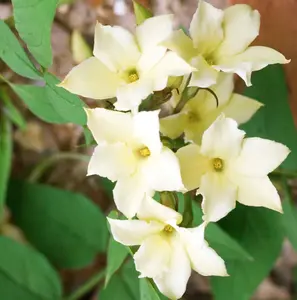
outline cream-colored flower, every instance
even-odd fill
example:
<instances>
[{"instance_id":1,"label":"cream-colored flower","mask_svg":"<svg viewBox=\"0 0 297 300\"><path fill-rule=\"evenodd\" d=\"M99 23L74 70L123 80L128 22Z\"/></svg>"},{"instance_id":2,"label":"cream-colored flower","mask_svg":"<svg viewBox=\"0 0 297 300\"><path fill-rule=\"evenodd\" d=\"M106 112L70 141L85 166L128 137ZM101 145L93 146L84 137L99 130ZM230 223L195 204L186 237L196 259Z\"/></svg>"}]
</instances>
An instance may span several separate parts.
<instances>
[{"instance_id":1,"label":"cream-colored flower","mask_svg":"<svg viewBox=\"0 0 297 300\"><path fill-rule=\"evenodd\" d=\"M98 23L95 30L94 56L73 68L60 85L71 92L76 94L95 99L104 99L117 97L117 101L115 104L116 109L125 111L137 109L142 100L149 96L153 91L159 91L164 89L167 84L168 76L180 76L191 73L193 68L182 59L175 53L167 51L166 47L158 45L172 33L172 14L150 18L143 22L140 26L136 27L135 35L121 27L115 26L104 26Z\"/></svg>"},{"instance_id":2,"label":"cream-colored flower","mask_svg":"<svg viewBox=\"0 0 297 300\"><path fill-rule=\"evenodd\" d=\"M232 118L240 124L248 121L262 105L260 102L233 92L234 87L233 74L219 73L217 84L211 87L212 90L216 95L219 101L219 105L217 106L216 100L212 94L205 90L200 90L194 98L188 101L180 113L168 116L160 120L160 129L161 133L173 139L177 138L184 132L186 141L192 141L199 145L200 145L202 136L204 132L216 119L222 112L228 117Z\"/></svg>"},{"instance_id":3,"label":"cream-colored flower","mask_svg":"<svg viewBox=\"0 0 297 300\"><path fill-rule=\"evenodd\" d=\"M221 115L203 134L201 146L193 144L184 147L178 150L177 155L180 161L183 182L187 189L192 190L198 188L197 193L203 195L203 201L202 205L205 221L217 221L227 215L231 210L235 208L236 200L245 205L266 207L277 211L282 212L282 208L280 198L277 191L267 175L280 165L290 152L287 147L279 143L265 139L257 138L244 138L245 132L238 129L236 121Z\"/></svg>"},{"instance_id":4,"label":"cream-colored flower","mask_svg":"<svg viewBox=\"0 0 297 300\"><path fill-rule=\"evenodd\" d=\"M208 246L204 239L204 223L198 227L186 229L178 226L182 220L182 216L177 212L161 204L149 197L147 197L142 203L137 215L139 220L120 220L108 219L113 237L116 241L127 246L140 246L134 257L136 268L140 273L140 277L145 277L152 278L161 292L171 299L180 299L185 292L187 283L191 273L191 268L202 275L207 276L213 275L220 276L227 276L227 273L224 262L213 249Z\"/></svg>"},{"instance_id":5,"label":"cream-colored flower","mask_svg":"<svg viewBox=\"0 0 297 300\"><path fill-rule=\"evenodd\" d=\"M135 115L127 113L112 111L101 108L95 109L87 109L88 125L98 145L97 146L90 161L88 169L88 175L92 175L96 174L117 182L113 193L116 206L126 217L131 218L135 215L146 193L152 193L155 191L164 191L185 190L181 179L179 163L177 158L173 152L168 148L163 146L160 140L159 131L159 111L145 112L141 112Z\"/></svg>"},{"instance_id":6,"label":"cream-colored flower","mask_svg":"<svg viewBox=\"0 0 297 300\"><path fill-rule=\"evenodd\" d=\"M201 0L191 22L190 29L190 38L181 30L175 32L162 44L177 53L198 70L192 74L190 86L208 87L216 83L217 77L219 71L238 74L245 82L249 87L251 84L251 72L263 69L267 65L279 63L283 64L289 62L282 54L268 47L256 46L249 46L259 34L260 22L260 16L259 12L244 4L238 4L223 10L218 9L206 2Z\"/></svg>"}]
</instances>

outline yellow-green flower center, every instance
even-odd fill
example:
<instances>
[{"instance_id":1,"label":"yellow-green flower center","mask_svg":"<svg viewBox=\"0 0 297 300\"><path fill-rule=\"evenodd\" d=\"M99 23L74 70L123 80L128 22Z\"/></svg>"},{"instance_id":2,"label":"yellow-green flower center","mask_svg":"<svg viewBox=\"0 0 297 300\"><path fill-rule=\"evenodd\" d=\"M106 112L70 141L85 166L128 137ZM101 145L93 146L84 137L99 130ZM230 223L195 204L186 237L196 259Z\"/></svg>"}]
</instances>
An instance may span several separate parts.
<instances>
[{"instance_id":1,"label":"yellow-green flower center","mask_svg":"<svg viewBox=\"0 0 297 300\"><path fill-rule=\"evenodd\" d=\"M132 83L136 81L139 80L139 76L137 71L134 69L128 72L128 80L131 84Z\"/></svg>"},{"instance_id":2,"label":"yellow-green flower center","mask_svg":"<svg viewBox=\"0 0 297 300\"><path fill-rule=\"evenodd\" d=\"M170 225L168 224L163 228L163 232L167 234L170 234L174 232L174 228Z\"/></svg>"},{"instance_id":3,"label":"yellow-green flower center","mask_svg":"<svg viewBox=\"0 0 297 300\"><path fill-rule=\"evenodd\" d=\"M224 163L222 159L220 158L214 158L212 161L213 167L215 171L220 172L222 171L224 167Z\"/></svg>"},{"instance_id":4,"label":"yellow-green flower center","mask_svg":"<svg viewBox=\"0 0 297 300\"><path fill-rule=\"evenodd\" d=\"M150 156L151 153L148 147L144 147L140 149L139 148L139 153L142 157L146 157Z\"/></svg>"}]
</instances>

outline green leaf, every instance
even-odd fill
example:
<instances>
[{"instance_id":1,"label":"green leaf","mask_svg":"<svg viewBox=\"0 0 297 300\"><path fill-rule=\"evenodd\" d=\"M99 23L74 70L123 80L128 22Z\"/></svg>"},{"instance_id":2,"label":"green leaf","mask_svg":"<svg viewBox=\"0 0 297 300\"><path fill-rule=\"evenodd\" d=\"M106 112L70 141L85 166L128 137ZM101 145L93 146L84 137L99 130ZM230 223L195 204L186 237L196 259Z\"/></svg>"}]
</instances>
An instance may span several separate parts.
<instances>
[{"instance_id":1,"label":"green leaf","mask_svg":"<svg viewBox=\"0 0 297 300\"><path fill-rule=\"evenodd\" d=\"M283 183L284 191L284 198L282 202L283 209L284 213L282 219L285 232L286 235L292 244L295 250L297 250L297 234L296 230L297 226L297 210L294 204L291 194L291 192L286 182L286 180L284 180L284 185Z\"/></svg>"},{"instance_id":2,"label":"green leaf","mask_svg":"<svg viewBox=\"0 0 297 300\"><path fill-rule=\"evenodd\" d=\"M237 208L224 219L220 222L224 229L246 249L251 254L254 259L253 261L233 261L227 262L227 269L230 276L225 278L213 277L211 282L216 300L246 300L250 299L256 288L269 273L273 266L281 250L282 244L284 237L284 232L282 226L282 218L280 214L265 208L257 208L247 207L237 204Z\"/></svg>"},{"instance_id":3,"label":"green leaf","mask_svg":"<svg viewBox=\"0 0 297 300\"><path fill-rule=\"evenodd\" d=\"M62 288L59 278L57 274L48 262L45 257L30 247L19 244L16 242L5 237L1 236L0 239L0 298L8 300L12 299L31 300L57 300L62 298Z\"/></svg>"},{"instance_id":4,"label":"green leaf","mask_svg":"<svg viewBox=\"0 0 297 300\"><path fill-rule=\"evenodd\" d=\"M20 85L10 84L11 87L18 96L22 99L33 114L34 114L45 122L61 124L64 123L69 122L57 113L52 105L48 100L46 95L46 91L44 87L35 86L31 85Z\"/></svg>"},{"instance_id":5,"label":"green leaf","mask_svg":"<svg viewBox=\"0 0 297 300\"><path fill-rule=\"evenodd\" d=\"M113 275L121 266L127 257L129 253L129 252L126 247L119 243L114 240L112 236L111 236L109 240L109 242L107 254L107 268L105 281L105 285L106 287L108 283Z\"/></svg>"},{"instance_id":6,"label":"green leaf","mask_svg":"<svg viewBox=\"0 0 297 300\"><path fill-rule=\"evenodd\" d=\"M85 112L83 108L85 106L83 101L81 101L79 97L70 93L64 89L56 85L60 82L53 74L45 73L44 78L46 81L46 95L49 101L57 113L66 120L70 122L75 123L81 125L85 125L87 121L87 117Z\"/></svg>"},{"instance_id":7,"label":"green leaf","mask_svg":"<svg viewBox=\"0 0 297 300\"><path fill-rule=\"evenodd\" d=\"M160 298L157 292L150 282L147 278L144 278L140 279L140 300L160 300Z\"/></svg>"},{"instance_id":8,"label":"green leaf","mask_svg":"<svg viewBox=\"0 0 297 300\"><path fill-rule=\"evenodd\" d=\"M245 95L255 99L265 104L266 105L257 112L250 122L242 126L249 136L255 136L270 139L284 144L291 149L291 153L282 165L283 168L289 170L297 170L297 133L294 124L291 111L289 106L288 91L283 68L281 65L273 65L253 74L253 85L245 90Z\"/></svg>"},{"instance_id":9,"label":"green leaf","mask_svg":"<svg viewBox=\"0 0 297 300\"><path fill-rule=\"evenodd\" d=\"M3 20L0 20L0 34L1 38L0 49L0 58L15 72L22 76L27 77L33 79L40 79L39 73L34 66L19 43L17 39L8 26Z\"/></svg>"},{"instance_id":10,"label":"green leaf","mask_svg":"<svg viewBox=\"0 0 297 300\"><path fill-rule=\"evenodd\" d=\"M113 299L130 300L139 300L139 294L140 296L139 287L139 283L138 274L135 269L133 260L131 260L122 266L119 272L114 275L105 289L100 292L98 296L98 300L109 300Z\"/></svg>"},{"instance_id":11,"label":"green leaf","mask_svg":"<svg viewBox=\"0 0 297 300\"><path fill-rule=\"evenodd\" d=\"M139 3L137 1L133 0L134 12L136 20L136 24L139 25L145 21L147 19L152 17L153 16L152 12Z\"/></svg>"},{"instance_id":12,"label":"green leaf","mask_svg":"<svg viewBox=\"0 0 297 300\"><path fill-rule=\"evenodd\" d=\"M26 126L26 122L19 110L14 105L6 92L2 90L2 92L0 89L0 100L2 100L4 104L3 109L5 113L12 122L21 129L24 129Z\"/></svg>"},{"instance_id":13,"label":"green leaf","mask_svg":"<svg viewBox=\"0 0 297 300\"><path fill-rule=\"evenodd\" d=\"M7 187L9 177L10 173L12 156L12 127L9 119L4 115L0 115L0 219L1 221L3 211L3 207L5 202Z\"/></svg>"},{"instance_id":14,"label":"green leaf","mask_svg":"<svg viewBox=\"0 0 297 300\"><path fill-rule=\"evenodd\" d=\"M29 241L40 251L46 255L54 264L61 268L80 268L90 264L98 253L106 250L108 234L106 219L102 212L88 199L82 195L44 185L32 184L20 181L14 181L9 185L8 200L8 204L13 214L15 222L24 232Z\"/></svg>"},{"instance_id":15,"label":"green leaf","mask_svg":"<svg viewBox=\"0 0 297 300\"><path fill-rule=\"evenodd\" d=\"M58 0L12 0L14 12L15 26L20 36L26 43L30 51L39 63L44 67L49 67L52 63L51 36L51 26L53 21Z\"/></svg>"}]
</instances>

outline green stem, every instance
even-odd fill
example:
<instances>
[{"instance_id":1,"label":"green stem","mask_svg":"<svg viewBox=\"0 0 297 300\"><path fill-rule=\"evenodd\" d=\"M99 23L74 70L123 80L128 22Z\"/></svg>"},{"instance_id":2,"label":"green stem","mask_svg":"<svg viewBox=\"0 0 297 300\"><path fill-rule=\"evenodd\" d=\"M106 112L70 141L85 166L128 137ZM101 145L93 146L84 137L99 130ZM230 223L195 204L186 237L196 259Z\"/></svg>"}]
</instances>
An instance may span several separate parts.
<instances>
[{"instance_id":1,"label":"green stem","mask_svg":"<svg viewBox=\"0 0 297 300\"><path fill-rule=\"evenodd\" d=\"M77 300L89 292L95 287L99 284L99 282L103 280L105 276L106 270L101 270L100 272L96 274L89 280L81 286L72 294L68 297L65 298L65 300Z\"/></svg>"},{"instance_id":2,"label":"green stem","mask_svg":"<svg viewBox=\"0 0 297 300\"><path fill-rule=\"evenodd\" d=\"M28 178L28 181L32 183L37 182L41 177L47 170L50 167L54 164L62 160L68 159L77 160L88 162L89 162L90 158L89 156L78 153L77 153L61 152L63 153L58 153L49 157L48 157L42 161L36 166L31 173Z\"/></svg>"},{"instance_id":3,"label":"green stem","mask_svg":"<svg viewBox=\"0 0 297 300\"><path fill-rule=\"evenodd\" d=\"M283 176L293 178L297 178L297 172L293 172L282 170L278 169L280 170L275 170L270 174L274 175Z\"/></svg>"},{"instance_id":4,"label":"green stem","mask_svg":"<svg viewBox=\"0 0 297 300\"><path fill-rule=\"evenodd\" d=\"M187 96L187 89L189 82L190 84L191 76L193 75L189 75L189 78L188 76L187 81L184 89L181 96L181 99L177 105L174 111L174 114L176 114L180 112L188 101L190 99Z\"/></svg>"},{"instance_id":5,"label":"green stem","mask_svg":"<svg viewBox=\"0 0 297 300\"><path fill-rule=\"evenodd\" d=\"M184 205L183 220L180 226L183 227L190 227L192 226L193 218L192 198L191 194L192 193L188 192L184 194Z\"/></svg>"}]
</instances>

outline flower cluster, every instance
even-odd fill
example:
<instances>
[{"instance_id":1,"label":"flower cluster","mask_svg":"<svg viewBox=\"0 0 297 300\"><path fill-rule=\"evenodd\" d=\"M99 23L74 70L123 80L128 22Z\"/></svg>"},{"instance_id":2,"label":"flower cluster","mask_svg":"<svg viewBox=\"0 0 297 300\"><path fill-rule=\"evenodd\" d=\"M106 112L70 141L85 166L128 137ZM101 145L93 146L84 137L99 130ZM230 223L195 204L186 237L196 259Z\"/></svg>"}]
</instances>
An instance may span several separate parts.
<instances>
[{"instance_id":1,"label":"flower cluster","mask_svg":"<svg viewBox=\"0 0 297 300\"><path fill-rule=\"evenodd\" d=\"M259 138L245 138L245 132L238 129L238 125L249 120L263 104L234 92L234 74L240 76L247 85L251 85L251 73L271 64L289 62L281 53L267 47L249 46L259 33L260 19L259 13L246 5L236 5L223 10L216 9L206 2L200 1L187 35L183 30L173 30L173 17L169 15L151 17L136 27L134 35L121 27L97 24L95 32L94 56L72 69L60 86L73 93L110 103L111 109L101 107L86 110L89 127L97 143L88 168L88 175L100 175L116 182L113 192L116 207L127 219L108 219L114 239L127 246L140 246L134 255L135 266L141 277L151 277L161 292L172 300L183 296L192 269L205 276L228 276L223 259L204 241L204 230L208 223L218 221L235 208L237 201L245 205L266 207L281 212L282 208L278 193L267 175L280 165L289 153L289 148L276 142ZM178 212L177 203L161 198L160 203L153 198L156 192L173 196L178 192L189 193L194 190L202 196L203 224L192 229L190 224L183 223L183 215Z\"/></svg>"}]
</instances>

